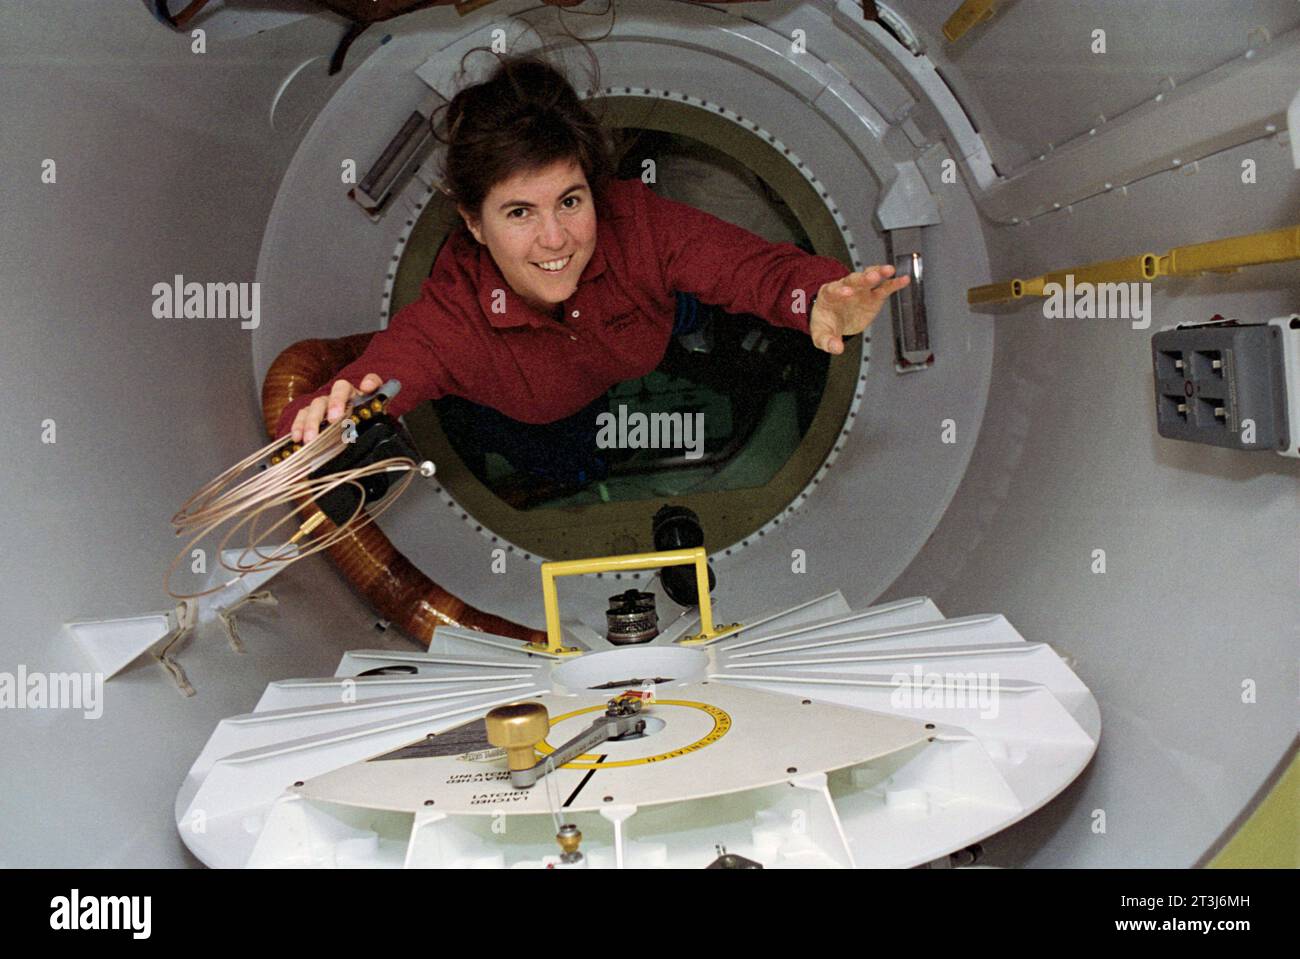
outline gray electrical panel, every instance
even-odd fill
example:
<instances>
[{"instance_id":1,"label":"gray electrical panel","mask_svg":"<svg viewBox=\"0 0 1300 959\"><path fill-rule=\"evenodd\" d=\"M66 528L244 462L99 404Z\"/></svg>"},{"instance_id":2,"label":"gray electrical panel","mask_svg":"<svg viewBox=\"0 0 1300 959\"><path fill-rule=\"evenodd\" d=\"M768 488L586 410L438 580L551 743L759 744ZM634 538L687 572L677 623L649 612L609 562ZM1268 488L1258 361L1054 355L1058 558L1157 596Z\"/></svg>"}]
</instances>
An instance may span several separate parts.
<instances>
[{"instance_id":1,"label":"gray electrical panel","mask_svg":"<svg viewBox=\"0 0 1300 959\"><path fill-rule=\"evenodd\" d=\"M1245 450L1286 450L1289 440L1282 330L1271 324L1243 324L1230 319L1224 322L1176 328L1155 334L1152 339L1158 433L1165 437Z\"/></svg>"}]
</instances>

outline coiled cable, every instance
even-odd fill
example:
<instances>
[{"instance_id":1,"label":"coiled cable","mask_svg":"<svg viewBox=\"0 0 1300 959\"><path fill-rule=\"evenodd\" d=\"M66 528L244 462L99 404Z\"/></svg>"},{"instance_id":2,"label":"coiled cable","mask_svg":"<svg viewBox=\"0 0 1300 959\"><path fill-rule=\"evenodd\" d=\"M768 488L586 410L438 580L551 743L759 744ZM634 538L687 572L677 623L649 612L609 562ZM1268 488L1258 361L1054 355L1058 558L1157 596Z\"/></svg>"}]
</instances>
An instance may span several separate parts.
<instances>
[{"instance_id":1,"label":"coiled cable","mask_svg":"<svg viewBox=\"0 0 1300 959\"><path fill-rule=\"evenodd\" d=\"M433 475L433 464L398 455L312 479L313 475L343 453L355 438L359 417L354 413L322 428L313 441L286 451L290 437L281 437L237 463L200 488L170 519L177 536L194 533L163 575L163 586L169 595L180 600L193 599L225 589L246 574L286 565L326 549L347 535L370 524L406 489L417 471L426 476ZM171 589L171 577L197 544L226 527L217 549L221 567L238 575L201 592L183 593ZM355 488L357 504L350 518L340 525L333 525L315 501L345 484ZM377 505L367 511L366 490L360 481L366 477L387 472L403 473ZM298 528L288 539L265 552L261 544L273 533L296 521ZM225 558L228 543L242 531L246 531L248 541L233 564ZM382 401L362 402L357 408L365 414L382 410ZM270 520L269 511L292 507L286 514L263 529L262 524ZM396 383L380 390L390 398L396 391ZM333 527L317 533L319 527Z\"/></svg>"}]
</instances>

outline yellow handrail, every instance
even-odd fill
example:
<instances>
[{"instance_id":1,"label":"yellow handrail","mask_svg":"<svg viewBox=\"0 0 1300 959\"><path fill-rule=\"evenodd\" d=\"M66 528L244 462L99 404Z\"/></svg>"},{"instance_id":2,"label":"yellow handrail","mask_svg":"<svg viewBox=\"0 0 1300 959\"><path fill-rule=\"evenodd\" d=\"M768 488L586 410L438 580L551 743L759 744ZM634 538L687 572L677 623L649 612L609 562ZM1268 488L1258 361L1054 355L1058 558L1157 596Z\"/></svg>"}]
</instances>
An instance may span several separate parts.
<instances>
[{"instance_id":1,"label":"yellow handrail","mask_svg":"<svg viewBox=\"0 0 1300 959\"><path fill-rule=\"evenodd\" d=\"M593 573L632 571L671 566L694 564L696 570L696 580L702 633L690 640L705 641L733 628L735 624L723 630L714 630L708 583L707 553L702 546L675 550L560 561L545 562L541 565L543 598L546 618L547 642L544 648L537 644L538 650L559 655L571 655L582 651L569 647L563 647L556 584L557 577Z\"/></svg>"},{"instance_id":2,"label":"yellow handrail","mask_svg":"<svg viewBox=\"0 0 1300 959\"><path fill-rule=\"evenodd\" d=\"M1300 224L1275 230L1231 237L1173 248L1164 254L1147 253L1060 270L1055 270L1030 279L1016 279L967 289L968 305L1007 302L1030 296L1043 296L1047 283L1064 284L1067 276L1072 274L1075 284L1149 281L1160 276L1191 276L1206 272L1231 272L1241 267L1300 259Z\"/></svg>"},{"instance_id":3,"label":"yellow handrail","mask_svg":"<svg viewBox=\"0 0 1300 959\"><path fill-rule=\"evenodd\" d=\"M964 0L960 7L949 17L943 25L942 30L945 37L949 42L955 42L974 26L982 21L990 19L994 14L994 0Z\"/></svg>"},{"instance_id":4,"label":"yellow handrail","mask_svg":"<svg viewBox=\"0 0 1300 959\"><path fill-rule=\"evenodd\" d=\"M1177 247L1158 260L1159 275L1195 275L1203 272L1232 271L1239 267L1300 259L1300 224L1276 230L1227 238Z\"/></svg>"}]
</instances>

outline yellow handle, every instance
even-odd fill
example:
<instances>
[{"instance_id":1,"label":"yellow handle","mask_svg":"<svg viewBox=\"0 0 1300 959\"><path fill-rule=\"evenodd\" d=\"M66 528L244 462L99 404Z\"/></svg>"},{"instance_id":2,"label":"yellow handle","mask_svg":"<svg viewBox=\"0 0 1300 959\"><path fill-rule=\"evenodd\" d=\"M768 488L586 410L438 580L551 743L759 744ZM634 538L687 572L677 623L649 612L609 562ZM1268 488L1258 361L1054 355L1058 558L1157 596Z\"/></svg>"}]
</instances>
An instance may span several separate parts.
<instances>
[{"instance_id":1,"label":"yellow handle","mask_svg":"<svg viewBox=\"0 0 1300 959\"><path fill-rule=\"evenodd\" d=\"M950 42L955 42L977 24L991 18L994 14L994 0L964 0L963 4L943 23L942 31L946 39Z\"/></svg>"},{"instance_id":2,"label":"yellow handle","mask_svg":"<svg viewBox=\"0 0 1300 959\"><path fill-rule=\"evenodd\" d=\"M967 289L968 306L1013 301L1028 296L1045 296L1047 283L1065 284L1067 275L1073 275L1075 284L1093 283L1147 282L1162 276L1192 276L1207 272L1232 272L1241 267L1300 259L1300 224L1279 229L1176 247L1161 255L1149 252L1112 260L1052 271L1033 278L1012 280Z\"/></svg>"},{"instance_id":3,"label":"yellow handle","mask_svg":"<svg viewBox=\"0 0 1300 959\"><path fill-rule=\"evenodd\" d=\"M714 631L708 584L707 554L703 546L685 549L563 561L543 562L542 567L542 585L547 627L547 652L556 653L562 652L562 639L555 579L561 576L613 571L620 572L691 564L695 564L702 635L711 636Z\"/></svg>"}]
</instances>

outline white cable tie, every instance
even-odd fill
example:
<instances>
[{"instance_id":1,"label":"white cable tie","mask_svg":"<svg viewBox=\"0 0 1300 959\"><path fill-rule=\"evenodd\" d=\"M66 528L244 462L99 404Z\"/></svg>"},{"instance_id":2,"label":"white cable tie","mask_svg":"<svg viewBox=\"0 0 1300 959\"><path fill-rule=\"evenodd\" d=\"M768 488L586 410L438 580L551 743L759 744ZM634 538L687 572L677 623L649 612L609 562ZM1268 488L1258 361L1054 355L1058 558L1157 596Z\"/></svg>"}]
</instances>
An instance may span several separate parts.
<instances>
[{"instance_id":1,"label":"white cable tie","mask_svg":"<svg viewBox=\"0 0 1300 959\"><path fill-rule=\"evenodd\" d=\"M546 758L543 768L545 795L548 809L551 813L557 834L560 830L562 824L557 808L559 804L559 793L558 786L555 782L556 778L554 760L554 753L549 753ZM556 790L553 804L551 793L552 787Z\"/></svg>"}]
</instances>

